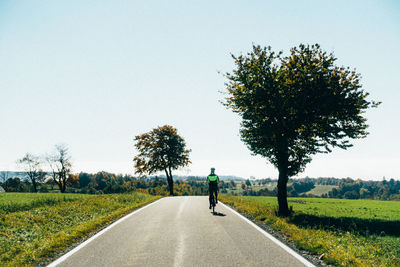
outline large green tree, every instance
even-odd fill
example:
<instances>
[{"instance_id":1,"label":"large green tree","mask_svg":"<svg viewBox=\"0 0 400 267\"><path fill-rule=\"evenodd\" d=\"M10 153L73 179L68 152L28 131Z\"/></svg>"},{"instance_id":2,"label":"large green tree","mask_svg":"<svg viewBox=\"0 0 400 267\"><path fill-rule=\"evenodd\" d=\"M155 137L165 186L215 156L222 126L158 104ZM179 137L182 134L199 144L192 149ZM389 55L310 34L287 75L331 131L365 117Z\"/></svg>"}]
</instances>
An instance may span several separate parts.
<instances>
[{"instance_id":1,"label":"large green tree","mask_svg":"<svg viewBox=\"0 0 400 267\"><path fill-rule=\"evenodd\" d=\"M269 160L279 171L278 188L278 197L279 213L284 216L289 214L287 199L287 183L289 178L304 170L306 164L310 162L313 154L330 152L334 146L345 149L352 145L349 140L368 136L367 126L364 114L369 107L376 107L379 103L367 100L368 93L363 90L360 81L360 74L348 68L335 65L336 59L332 53L328 53L322 50L319 45L302 45L292 48L288 56L283 56L282 52L275 53L270 47L253 46L252 51L244 55L232 56L236 66L231 73L226 73L227 82L226 86L227 90L224 104L242 117L241 128L241 138L253 154L261 155Z\"/></svg>"},{"instance_id":2,"label":"large green tree","mask_svg":"<svg viewBox=\"0 0 400 267\"><path fill-rule=\"evenodd\" d=\"M135 173L140 175L156 173L160 171L164 171L166 175L169 187L170 195L173 195L173 181L172 170L173 170L186 166L191 163L189 159L189 154L191 150L186 149L186 144L184 139L177 133L177 129L169 125L165 125L160 127L155 128L149 132L135 137L135 146L138 152L138 155L134 157L134 161Z\"/></svg>"}]
</instances>

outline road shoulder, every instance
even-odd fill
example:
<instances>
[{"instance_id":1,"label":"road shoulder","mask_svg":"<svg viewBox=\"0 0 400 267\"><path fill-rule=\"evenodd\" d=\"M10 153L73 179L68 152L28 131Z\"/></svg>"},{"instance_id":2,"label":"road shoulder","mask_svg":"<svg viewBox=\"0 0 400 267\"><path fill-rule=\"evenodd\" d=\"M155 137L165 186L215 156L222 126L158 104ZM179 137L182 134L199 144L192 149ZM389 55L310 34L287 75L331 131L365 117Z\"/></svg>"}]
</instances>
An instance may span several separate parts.
<instances>
[{"instance_id":1,"label":"road shoulder","mask_svg":"<svg viewBox=\"0 0 400 267\"><path fill-rule=\"evenodd\" d=\"M239 211L235 208L225 203L223 203L223 204L244 217L259 227L267 233L271 235L278 240L300 255L313 264L318 267L323 267L332 266L326 264L320 259L316 256L305 250L298 249L293 241L291 241L285 236L280 233L280 232L273 229L267 224L266 224L261 221L255 220L252 218L247 214ZM221 201L218 202L222 203Z\"/></svg>"}]
</instances>

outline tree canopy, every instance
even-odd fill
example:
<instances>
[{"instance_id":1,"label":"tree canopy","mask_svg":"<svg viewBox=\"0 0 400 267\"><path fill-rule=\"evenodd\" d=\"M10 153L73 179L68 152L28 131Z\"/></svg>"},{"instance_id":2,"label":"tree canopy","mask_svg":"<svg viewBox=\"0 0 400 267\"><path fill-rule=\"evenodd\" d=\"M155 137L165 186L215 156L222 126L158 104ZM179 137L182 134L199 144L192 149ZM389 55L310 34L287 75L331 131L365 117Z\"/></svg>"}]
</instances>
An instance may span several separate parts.
<instances>
[{"instance_id":1,"label":"tree canopy","mask_svg":"<svg viewBox=\"0 0 400 267\"><path fill-rule=\"evenodd\" d=\"M283 52L275 52L269 47L264 47L253 45L253 50L245 55L232 56L235 62L235 68L232 72L225 75L228 81L226 85L227 93L224 104L234 112L239 114L242 118L240 133L243 141L252 153L265 157L279 170L278 193L279 212L283 215L287 215L289 211L286 198L286 186L288 178L304 170L306 164L311 161L311 156L317 153L329 153L335 146L344 149L352 146L350 139L364 138L368 135L366 119L363 115L368 108L375 107L380 103L367 100L369 94L363 90L360 81L361 75L351 68L334 65L336 60L333 54L323 51L318 44L312 45L300 45L291 49L289 56L283 56Z\"/></svg>"},{"instance_id":2,"label":"tree canopy","mask_svg":"<svg viewBox=\"0 0 400 267\"><path fill-rule=\"evenodd\" d=\"M186 149L186 144L184 139L177 133L177 129L169 125L165 125L160 127L155 128L149 132L135 137L135 146L138 152L138 155L134 157L134 161L135 173L140 174L138 175L153 174L163 170L166 175L171 196L173 193L173 185L172 170L173 170L186 166L191 163L189 159L189 154L191 150Z\"/></svg>"}]
</instances>

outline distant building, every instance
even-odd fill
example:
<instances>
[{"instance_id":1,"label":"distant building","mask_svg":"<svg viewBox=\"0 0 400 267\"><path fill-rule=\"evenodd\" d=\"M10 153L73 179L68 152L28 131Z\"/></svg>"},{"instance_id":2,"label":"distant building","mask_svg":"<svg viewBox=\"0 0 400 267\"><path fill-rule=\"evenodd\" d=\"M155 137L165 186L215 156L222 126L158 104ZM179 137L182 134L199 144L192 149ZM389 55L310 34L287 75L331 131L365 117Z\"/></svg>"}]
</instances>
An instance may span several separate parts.
<instances>
[{"instance_id":1,"label":"distant building","mask_svg":"<svg viewBox=\"0 0 400 267\"><path fill-rule=\"evenodd\" d=\"M3 187L1 185L0 187L0 193L4 193L5 191Z\"/></svg>"}]
</instances>

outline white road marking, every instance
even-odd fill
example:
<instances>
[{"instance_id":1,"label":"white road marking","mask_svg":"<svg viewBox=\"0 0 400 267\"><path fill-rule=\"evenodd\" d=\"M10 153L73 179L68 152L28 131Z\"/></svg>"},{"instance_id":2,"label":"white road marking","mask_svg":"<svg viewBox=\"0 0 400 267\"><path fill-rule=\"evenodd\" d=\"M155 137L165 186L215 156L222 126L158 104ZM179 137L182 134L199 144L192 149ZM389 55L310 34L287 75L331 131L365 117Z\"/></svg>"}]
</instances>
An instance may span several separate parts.
<instances>
[{"instance_id":1,"label":"white road marking","mask_svg":"<svg viewBox=\"0 0 400 267\"><path fill-rule=\"evenodd\" d=\"M184 240L185 238L182 233L180 233L178 239L177 249L176 249L174 261L174 267L179 267L183 266L183 262L184 246Z\"/></svg>"},{"instance_id":2,"label":"white road marking","mask_svg":"<svg viewBox=\"0 0 400 267\"><path fill-rule=\"evenodd\" d=\"M106 232L118 224L144 209L156 203L162 199L163 198L160 199L155 201L140 208L121 218L102 230L76 247L56 260L46 266L49 267L54 267L66 260L69 257L84 247L92 241Z\"/></svg>"},{"instance_id":3,"label":"white road marking","mask_svg":"<svg viewBox=\"0 0 400 267\"><path fill-rule=\"evenodd\" d=\"M223 203L219 201L219 203L234 213L248 223L255 228L265 236L271 240L297 259L305 265L305 266L310 267L315 267L315 266L303 257L289 247L280 241L270 234L266 232L261 228L251 221L239 213Z\"/></svg>"},{"instance_id":4,"label":"white road marking","mask_svg":"<svg viewBox=\"0 0 400 267\"><path fill-rule=\"evenodd\" d=\"M182 198L184 199L180 205L179 208L176 218L177 219L179 219L183 211L185 205L188 199L189 198Z\"/></svg>"},{"instance_id":5,"label":"white road marking","mask_svg":"<svg viewBox=\"0 0 400 267\"><path fill-rule=\"evenodd\" d=\"M183 200L180 205L177 213L176 220L178 223L178 228L180 231L178 235L177 244L175 254L174 263L174 267L179 267L183 266L183 262L184 244L184 237L182 231L182 227L180 226L181 222L181 220L180 218L183 211L188 198L184 197L182 197Z\"/></svg>"}]
</instances>

